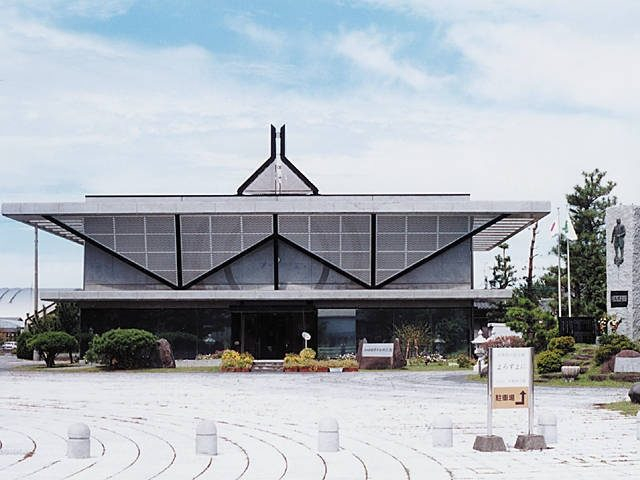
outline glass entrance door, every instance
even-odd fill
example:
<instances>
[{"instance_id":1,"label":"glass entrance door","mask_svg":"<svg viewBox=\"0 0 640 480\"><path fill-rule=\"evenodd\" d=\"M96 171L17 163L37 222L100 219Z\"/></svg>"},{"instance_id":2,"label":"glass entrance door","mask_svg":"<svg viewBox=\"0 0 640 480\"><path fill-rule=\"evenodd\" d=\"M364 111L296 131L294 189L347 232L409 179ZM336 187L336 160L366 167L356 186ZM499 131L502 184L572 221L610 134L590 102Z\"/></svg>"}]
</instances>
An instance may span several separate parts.
<instances>
[{"instance_id":1,"label":"glass entrance door","mask_svg":"<svg viewBox=\"0 0 640 480\"><path fill-rule=\"evenodd\" d=\"M283 359L286 353L299 352L304 346L304 341L301 336L303 331L309 332L311 336L308 346L315 349L317 344L317 317L315 311L279 311L266 309L262 311L249 311L235 312L233 316L232 333L234 340L234 346L237 350L250 352L256 359Z\"/></svg>"}]
</instances>

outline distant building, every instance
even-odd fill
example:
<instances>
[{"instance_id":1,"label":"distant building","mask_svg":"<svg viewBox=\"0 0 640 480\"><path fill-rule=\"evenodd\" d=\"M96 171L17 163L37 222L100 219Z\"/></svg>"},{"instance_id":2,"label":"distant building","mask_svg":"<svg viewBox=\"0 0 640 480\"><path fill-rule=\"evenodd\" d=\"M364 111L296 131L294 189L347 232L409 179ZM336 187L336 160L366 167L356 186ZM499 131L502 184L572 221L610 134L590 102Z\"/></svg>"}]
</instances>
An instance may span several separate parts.
<instances>
[{"instance_id":1,"label":"distant building","mask_svg":"<svg viewBox=\"0 0 640 480\"><path fill-rule=\"evenodd\" d=\"M27 317L33 314L33 290L30 288L0 288L0 341L10 340L14 340L25 325L25 321ZM39 305L49 305L53 302L41 302L40 300Z\"/></svg>"},{"instance_id":2,"label":"distant building","mask_svg":"<svg viewBox=\"0 0 640 480\"><path fill-rule=\"evenodd\" d=\"M488 251L549 213L549 202L512 202L472 201L468 194L365 194L325 195L285 157L285 130L271 127L271 156L232 195L88 196L80 203L17 203L2 205L3 215L84 245L84 287L80 290L52 290L42 296L52 301L76 301L81 307L82 330L100 332L117 326L143 328L172 338L174 345L183 345L189 354L204 353L229 347L249 351L259 358L278 358L303 346L302 331L311 333L310 345L325 356L354 352L359 339L391 341L394 325L419 320L431 324L431 331L445 339L447 351L465 348L472 337L473 301L491 301L510 298L511 290L473 289L473 251ZM427 163L420 175L429 176Z\"/></svg>"}]
</instances>

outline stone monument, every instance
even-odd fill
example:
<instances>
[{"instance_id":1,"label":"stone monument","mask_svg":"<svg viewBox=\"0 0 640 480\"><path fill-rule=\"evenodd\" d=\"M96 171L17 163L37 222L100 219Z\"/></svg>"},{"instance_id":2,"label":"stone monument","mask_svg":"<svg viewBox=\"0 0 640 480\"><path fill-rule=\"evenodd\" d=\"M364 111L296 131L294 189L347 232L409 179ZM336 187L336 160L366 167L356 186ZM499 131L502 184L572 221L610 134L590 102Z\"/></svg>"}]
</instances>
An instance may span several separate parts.
<instances>
[{"instance_id":1,"label":"stone monument","mask_svg":"<svg viewBox=\"0 0 640 480\"><path fill-rule=\"evenodd\" d=\"M624 205L607 208L605 221L607 241L606 253L607 273L607 313L616 316L621 322L617 332L636 340L640 340L640 206Z\"/></svg>"}]
</instances>

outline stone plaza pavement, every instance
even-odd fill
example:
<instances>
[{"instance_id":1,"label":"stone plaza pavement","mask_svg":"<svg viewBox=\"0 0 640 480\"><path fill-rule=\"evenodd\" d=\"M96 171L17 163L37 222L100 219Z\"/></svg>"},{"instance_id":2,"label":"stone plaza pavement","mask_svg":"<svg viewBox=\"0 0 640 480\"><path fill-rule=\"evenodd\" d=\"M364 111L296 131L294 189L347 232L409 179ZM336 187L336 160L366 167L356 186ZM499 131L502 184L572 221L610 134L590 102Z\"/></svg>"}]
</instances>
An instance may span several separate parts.
<instances>
[{"instance_id":1,"label":"stone plaza pavement","mask_svg":"<svg viewBox=\"0 0 640 480\"><path fill-rule=\"evenodd\" d=\"M486 401L484 384L465 382L464 373L376 372L309 374L253 373L33 372L0 369L0 479L222 479L323 479L332 480L485 479L574 478L587 479L640 478L640 442L635 439L635 419L593 407L594 403L624 399L625 389L536 388L538 412L555 412L558 416L559 443L544 451L529 452L479 453L471 448L476 435L485 433ZM92 452L91 459L67 459L65 439L68 425L83 421L91 427ZM218 426L219 456L195 456L194 428L202 417L216 420ZM526 430L526 414L521 411L499 411L494 414L494 433L502 436L511 448L518 433ZM339 420L342 450L337 453L316 453L318 419L329 416ZM454 423L454 448L432 448L431 423L440 415L451 415Z\"/></svg>"}]
</instances>

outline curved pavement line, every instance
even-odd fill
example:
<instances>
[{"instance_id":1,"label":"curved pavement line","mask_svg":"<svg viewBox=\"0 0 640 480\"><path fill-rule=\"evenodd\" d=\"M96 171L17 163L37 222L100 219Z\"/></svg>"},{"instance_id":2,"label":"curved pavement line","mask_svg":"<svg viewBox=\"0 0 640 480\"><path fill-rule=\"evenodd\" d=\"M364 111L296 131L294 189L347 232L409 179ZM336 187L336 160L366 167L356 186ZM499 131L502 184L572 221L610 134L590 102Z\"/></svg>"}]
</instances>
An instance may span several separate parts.
<instances>
[{"instance_id":1,"label":"curved pavement line","mask_svg":"<svg viewBox=\"0 0 640 480\"><path fill-rule=\"evenodd\" d=\"M192 478L192 480L194 480L198 478L204 474L210 467L212 465L213 457L210 457L210 459L208 463L202 471Z\"/></svg>"},{"instance_id":2,"label":"curved pavement line","mask_svg":"<svg viewBox=\"0 0 640 480\"><path fill-rule=\"evenodd\" d=\"M62 478L61 480L65 480L81 473L96 465L98 463L98 459L96 461L85 467ZM102 452L101 452L100 456L105 456L106 448L103 442L94 436L92 435L89 437L92 438L100 444L102 448Z\"/></svg>"},{"instance_id":3,"label":"curved pavement line","mask_svg":"<svg viewBox=\"0 0 640 480\"><path fill-rule=\"evenodd\" d=\"M37 444L33 438L29 435L23 432L7 428L4 428L5 430L25 436L32 442L33 446L32 450L31 450L24 454L22 458L10 464L3 466L0 470L5 470L13 466L30 458L34 455L37 448Z\"/></svg>"},{"instance_id":4,"label":"curved pavement line","mask_svg":"<svg viewBox=\"0 0 640 480\"><path fill-rule=\"evenodd\" d=\"M434 462L442 467L449 476L451 480L455 479L452 471L440 461L434 457L422 451L410 446L401 443L394 440L389 440L389 441L405 448L407 448L419 454L428 458Z\"/></svg>"},{"instance_id":5,"label":"curved pavement line","mask_svg":"<svg viewBox=\"0 0 640 480\"><path fill-rule=\"evenodd\" d=\"M129 427L131 429L156 438L168 445L171 450L173 454L171 461L163 469L149 477L146 478L146 480L150 480L157 477L163 473L171 467L175 461L177 456L176 451L172 444L162 437L154 433L149 432L145 430L133 427ZM110 417L110 419L118 422L125 423L132 423L138 425L142 422L136 422L126 419L115 417ZM136 460L140 457L140 449L138 445L138 456ZM106 478L112 478L111 476Z\"/></svg>"},{"instance_id":6,"label":"curved pavement line","mask_svg":"<svg viewBox=\"0 0 640 480\"><path fill-rule=\"evenodd\" d=\"M226 437L222 436L220 436L220 438L234 445L241 450L244 455L246 459L246 464L244 469L239 476L234 479L234 480L238 480L243 477L246 473L249 467L250 463L250 458L247 453L247 452L242 446Z\"/></svg>"},{"instance_id":7,"label":"curved pavement line","mask_svg":"<svg viewBox=\"0 0 640 480\"><path fill-rule=\"evenodd\" d=\"M26 478L36 474L48 468L61 462L62 458L51 462L50 463L39 468L18 478ZM38 427L32 427L41 431L51 435L60 438L66 445L66 439L62 436L57 433Z\"/></svg>"},{"instance_id":8,"label":"curved pavement line","mask_svg":"<svg viewBox=\"0 0 640 480\"><path fill-rule=\"evenodd\" d=\"M350 452L352 456L356 458L362 465L364 472L364 476L365 474L364 480L368 480L368 470L365 463L359 456L352 452Z\"/></svg>"},{"instance_id":9,"label":"curved pavement line","mask_svg":"<svg viewBox=\"0 0 640 480\"><path fill-rule=\"evenodd\" d=\"M53 461L48 464L41 467L27 474L16 478L19 479L26 478L36 474L48 468L61 462L63 460L59 459Z\"/></svg>"},{"instance_id":10,"label":"curved pavement line","mask_svg":"<svg viewBox=\"0 0 640 480\"><path fill-rule=\"evenodd\" d=\"M402 467L405 472L406 478L407 480L411 480L410 472L407 466L396 456L387 451L380 447L374 445L370 443L363 440L359 440L349 436L345 436L345 438L348 438L353 441L364 444L381 452L389 456L399 463Z\"/></svg>"},{"instance_id":11,"label":"curved pavement line","mask_svg":"<svg viewBox=\"0 0 640 480\"><path fill-rule=\"evenodd\" d=\"M282 480L286 474L288 467L288 462L287 458L283 452L272 443L265 440L254 435L249 434L245 433L243 434L247 436L267 445L277 451L281 456L283 460L284 464L284 469L282 473L277 480Z\"/></svg>"},{"instance_id":12,"label":"curved pavement line","mask_svg":"<svg viewBox=\"0 0 640 480\"><path fill-rule=\"evenodd\" d=\"M327 465L325 460L320 454L315 452L307 445L302 442L293 439L285 435L261 428L254 427L247 425L239 424L226 421L217 421L220 423L235 426L241 428L252 428L259 431L283 438L299 445L310 451L317 456L320 460L322 464L323 468L323 475L320 480L325 480L327 475Z\"/></svg>"},{"instance_id":13,"label":"curved pavement line","mask_svg":"<svg viewBox=\"0 0 640 480\"><path fill-rule=\"evenodd\" d=\"M244 425L245 428L250 428L270 434L283 438L287 440L303 446L317 455L320 459L324 466L324 473L322 480L326 479L327 473L327 465L325 459L318 453L314 452L310 447L303 443L286 436L284 434L276 433L270 430ZM365 476L365 480L369 479L368 478L368 470L363 460L354 453L350 452L358 461L362 464ZM311 437L308 433L298 430L289 428L290 431L297 433L306 437ZM267 426L271 427L274 425L268 424L266 425L261 423L257 423L256 425L263 426ZM226 423L233 425L235 425L231 423L222 421L219 423ZM236 426L240 426L237 423ZM350 450L342 449L348 451Z\"/></svg>"},{"instance_id":14,"label":"curved pavement line","mask_svg":"<svg viewBox=\"0 0 640 480\"><path fill-rule=\"evenodd\" d=\"M104 480L108 480L120 474L132 466L138 461L140 457L141 451L140 447L136 441L129 437L125 435L110 429L103 427L97 427L99 428L121 437L133 443L136 448L137 452L136 456L132 462L117 472L106 477Z\"/></svg>"}]
</instances>

